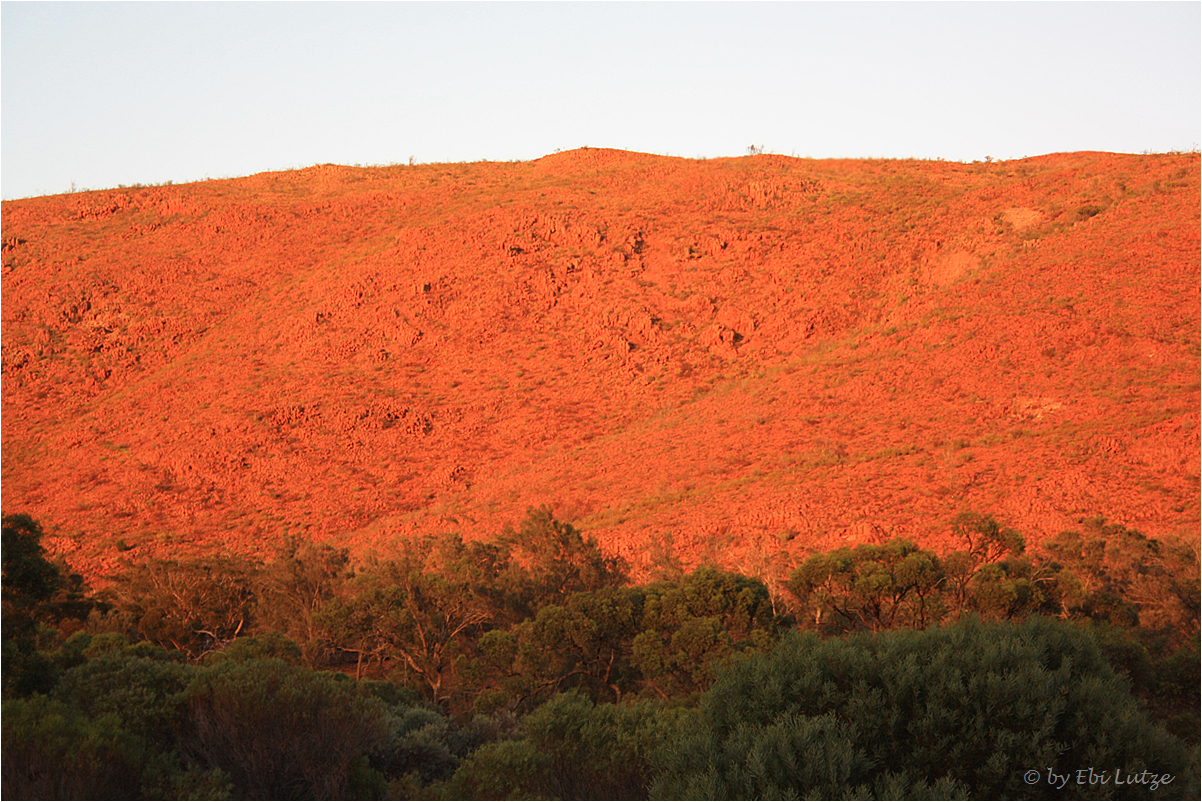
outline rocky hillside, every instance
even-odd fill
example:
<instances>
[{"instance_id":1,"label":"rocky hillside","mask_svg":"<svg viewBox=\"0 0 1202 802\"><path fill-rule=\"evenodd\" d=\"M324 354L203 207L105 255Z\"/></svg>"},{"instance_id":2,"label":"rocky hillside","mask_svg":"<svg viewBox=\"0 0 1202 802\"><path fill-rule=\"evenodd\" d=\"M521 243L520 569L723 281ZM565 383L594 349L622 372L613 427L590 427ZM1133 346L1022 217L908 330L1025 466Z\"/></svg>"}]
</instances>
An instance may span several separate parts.
<instances>
[{"instance_id":1,"label":"rocky hillside","mask_svg":"<svg viewBox=\"0 0 1202 802\"><path fill-rule=\"evenodd\" d=\"M586 148L527 162L309 169L185 185L126 188L3 203L3 508L42 520L52 548L98 579L126 552L161 556L219 550L269 554L287 532L367 551L417 532L454 531L485 538L544 502L639 568L664 551L755 573L775 572L819 548L898 535L937 546L957 511L989 512L1036 542L1097 514L1157 537L1199 539L1200 156L1079 153L991 163L802 160L770 155L703 161Z\"/></svg>"}]
</instances>

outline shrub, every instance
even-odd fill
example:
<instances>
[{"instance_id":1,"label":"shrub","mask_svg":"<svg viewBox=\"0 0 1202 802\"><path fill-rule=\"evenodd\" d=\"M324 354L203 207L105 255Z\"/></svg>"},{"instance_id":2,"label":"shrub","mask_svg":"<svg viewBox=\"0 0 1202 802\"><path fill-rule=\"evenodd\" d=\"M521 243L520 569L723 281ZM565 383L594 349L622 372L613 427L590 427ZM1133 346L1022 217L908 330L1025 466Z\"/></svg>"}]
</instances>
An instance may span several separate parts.
<instances>
[{"instance_id":1,"label":"shrub","mask_svg":"<svg viewBox=\"0 0 1202 802\"><path fill-rule=\"evenodd\" d=\"M113 652L84 662L64 673L54 691L53 696L92 717L112 715L127 729L160 743L170 743L179 727L183 711L183 693L195 669L178 663Z\"/></svg>"},{"instance_id":2,"label":"shrub","mask_svg":"<svg viewBox=\"0 0 1202 802\"><path fill-rule=\"evenodd\" d=\"M1183 743L1151 724L1121 678L1108 666L1089 634L1068 623L1033 617L1019 626L971 619L926 631L898 631L823 641L812 635L789 635L770 653L746 657L721 676L702 701L700 724L670 753L652 793L659 797L742 798L775 794L832 796L885 794L888 787L908 789L905 793L965 793L988 798L1043 798L1049 788L1023 780L1027 770L1068 774L1093 765L1137 773L1144 770L1178 777L1177 785L1161 785L1154 797L1197 793L1185 787L1192 759ZM1125 788L1080 786L1076 793L1124 793Z\"/></svg>"},{"instance_id":3,"label":"shrub","mask_svg":"<svg viewBox=\"0 0 1202 802\"><path fill-rule=\"evenodd\" d=\"M619 705L595 704L583 695L572 691L554 698L523 719L520 739L499 741L482 747L465 761L453 779L448 789L455 798L646 799L652 778L655 755L661 744L673 738L686 711L666 709L655 702Z\"/></svg>"},{"instance_id":4,"label":"shrub","mask_svg":"<svg viewBox=\"0 0 1202 802\"><path fill-rule=\"evenodd\" d=\"M301 663L301 652L296 643L279 632L268 631L254 636L238 637L221 650L209 653L204 660L211 664L227 661L244 661L268 658L277 658L294 665Z\"/></svg>"},{"instance_id":5,"label":"shrub","mask_svg":"<svg viewBox=\"0 0 1202 802\"><path fill-rule=\"evenodd\" d=\"M186 692L187 716L182 742L184 753L206 767L219 768L229 776L238 795L253 798L346 798L353 779L362 785L363 759L381 743L386 734L382 702L358 695L353 684L273 659L240 662L230 661L201 669Z\"/></svg>"},{"instance_id":6,"label":"shrub","mask_svg":"<svg viewBox=\"0 0 1202 802\"><path fill-rule=\"evenodd\" d=\"M5 799L129 799L137 798L145 745L143 741L120 726L118 718L111 714L92 719L70 706L42 695L28 700L11 700L3 702L2 777L0 792Z\"/></svg>"}]
</instances>

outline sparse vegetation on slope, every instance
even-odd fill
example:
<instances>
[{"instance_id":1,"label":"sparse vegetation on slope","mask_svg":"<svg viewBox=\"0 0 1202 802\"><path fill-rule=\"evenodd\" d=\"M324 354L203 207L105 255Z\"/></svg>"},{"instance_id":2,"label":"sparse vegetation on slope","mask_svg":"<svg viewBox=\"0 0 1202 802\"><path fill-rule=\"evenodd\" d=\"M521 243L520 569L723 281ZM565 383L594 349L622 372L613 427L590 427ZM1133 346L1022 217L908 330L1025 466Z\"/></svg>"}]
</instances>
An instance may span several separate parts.
<instances>
[{"instance_id":1,"label":"sparse vegetation on slope","mask_svg":"<svg viewBox=\"0 0 1202 802\"><path fill-rule=\"evenodd\" d=\"M3 205L3 486L6 504L35 513L70 566L96 580L128 554L173 559L225 549L260 559L274 552L281 532L364 553L414 535L498 530L528 507L549 501L644 577L648 542L669 532L689 566L717 559L730 570L766 560L793 567L815 552L898 537L928 548L951 541L945 523L962 509L991 509L1026 533L1030 548L1100 510L1165 542L1197 540L1199 529L1199 155L1060 154L1011 162L817 161L766 155L704 162L585 148L526 163L347 168L330 165L234 180L114 190L8 202Z\"/></svg>"}]
</instances>

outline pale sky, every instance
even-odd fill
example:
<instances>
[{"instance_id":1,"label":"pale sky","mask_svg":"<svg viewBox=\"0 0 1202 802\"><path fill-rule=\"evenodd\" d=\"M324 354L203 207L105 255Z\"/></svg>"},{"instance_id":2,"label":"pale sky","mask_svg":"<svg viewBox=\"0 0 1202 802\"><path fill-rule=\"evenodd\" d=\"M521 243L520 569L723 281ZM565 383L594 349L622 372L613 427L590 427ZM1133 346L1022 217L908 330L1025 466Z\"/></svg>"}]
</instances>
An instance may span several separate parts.
<instances>
[{"instance_id":1,"label":"pale sky","mask_svg":"<svg viewBox=\"0 0 1202 802\"><path fill-rule=\"evenodd\" d=\"M312 165L525 160L585 145L691 157L742 156L753 143L771 152L808 157L909 157L972 161L1085 150L1126 152L1188 150L1202 142L1202 2L934 3L639 3L387 3L112 3L6 2L0 6L0 192L5 199L134 184L239 176Z\"/></svg>"}]
</instances>

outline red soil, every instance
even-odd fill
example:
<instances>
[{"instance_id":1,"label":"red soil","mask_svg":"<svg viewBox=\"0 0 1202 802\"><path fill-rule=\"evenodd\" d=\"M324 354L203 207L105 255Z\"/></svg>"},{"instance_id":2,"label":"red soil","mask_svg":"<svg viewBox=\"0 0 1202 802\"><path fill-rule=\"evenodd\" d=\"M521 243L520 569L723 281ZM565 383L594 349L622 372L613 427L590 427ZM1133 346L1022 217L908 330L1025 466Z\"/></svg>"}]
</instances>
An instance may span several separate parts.
<instances>
[{"instance_id":1,"label":"red soil","mask_svg":"<svg viewBox=\"0 0 1202 802\"><path fill-rule=\"evenodd\" d=\"M958 510L991 513L1035 542L1097 514L1157 537L1199 539L1199 156L1078 153L986 164L903 161L813 161L765 155L705 162L588 148L528 162L352 168L329 165L231 180L39 198L3 203L3 507L42 520L52 549L98 580L124 555L180 555L222 550L268 555L287 532L366 551L414 533L450 531L486 538L542 502L639 566L667 534L687 565L705 559L760 575L780 574L813 550L898 535L937 547Z\"/></svg>"}]
</instances>

